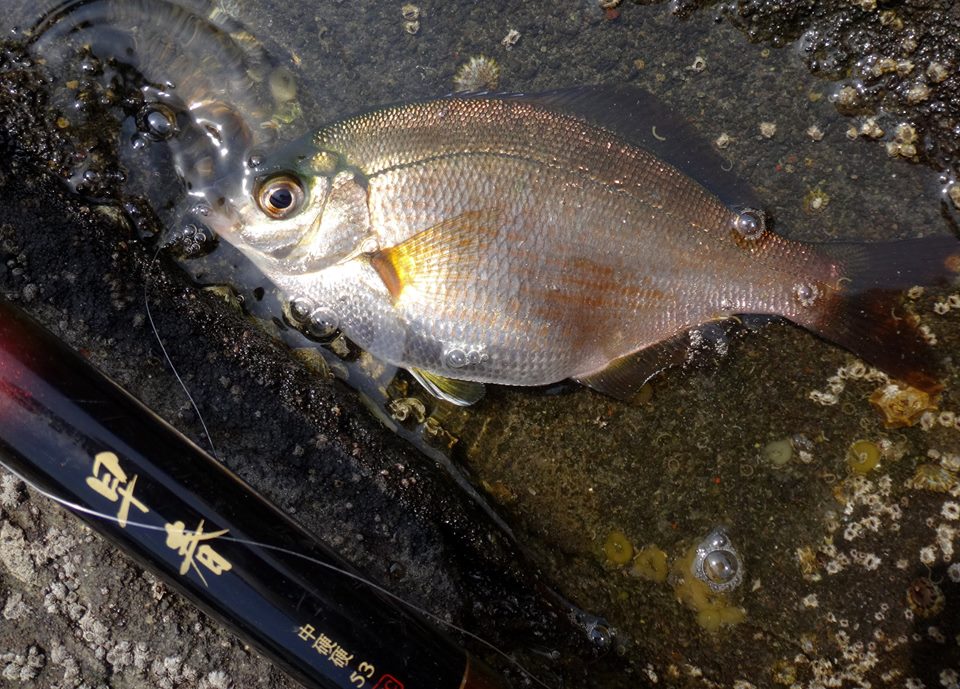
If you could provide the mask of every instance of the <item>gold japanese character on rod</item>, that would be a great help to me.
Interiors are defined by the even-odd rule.
[[[232,568],[232,564],[215,550],[211,545],[205,542],[210,541],[226,534],[229,530],[223,530],[207,533],[203,532],[204,520],[201,519],[196,529],[191,531],[185,530],[185,523],[178,520],[172,523],[165,524],[164,528],[167,533],[166,544],[169,548],[176,550],[183,558],[179,571],[180,575],[185,575],[189,569],[193,568],[205,585],[208,585],[197,563],[201,564],[214,574],[219,575]]]
[[[145,514],[151,510],[133,495],[138,476],[134,475],[128,479],[126,472],[121,468],[119,458],[112,452],[100,452],[95,457],[91,476],[86,478],[87,485],[100,495],[112,502],[122,499],[117,515],[118,524],[122,528],[126,527],[131,504]]]

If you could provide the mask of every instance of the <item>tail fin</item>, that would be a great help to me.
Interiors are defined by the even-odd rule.
[[[914,285],[925,286],[947,284],[960,273],[960,243],[954,237],[930,237],[917,239],[867,244],[824,244],[817,248],[833,259],[841,279],[841,289],[831,294],[804,325],[829,340],[845,348],[890,375],[926,392],[936,392],[942,389],[936,355],[917,325],[916,318],[904,313],[901,307],[902,291]]]

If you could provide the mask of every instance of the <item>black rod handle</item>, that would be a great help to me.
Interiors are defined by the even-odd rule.
[[[503,685],[444,634],[358,578],[341,573],[354,571],[340,558],[220,464],[13,305],[0,298],[0,462],[45,491],[79,507],[78,516],[304,684],[317,689],[492,689]]]

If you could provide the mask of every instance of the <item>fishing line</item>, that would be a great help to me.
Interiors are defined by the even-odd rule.
[[[544,689],[554,689],[534,674],[512,656],[484,638],[414,603],[410,602],[381,585],[362,576],[297,551],[267,543],[243,539],[224,534],[217,539],[253,547],[261,548],[301,559],[362,584],[441,626],[464,636],[488,649],[505,660],[529,679]],[[121,520],[113,514],[103,513],[61,497],[40,487],[18,472],[8,467],[8,471],[22,481],[34,491],[73,512],[84,514],[107,521],[119,524]],[[124,526],[150,531],[165,531],[165,527],[127,519]],[[196,534],[196,531],[184,529],[184,534]]]
[[[157,329],[150,307],[148,293],[151,271],[158,261],[163,245],[157,249],[153,257],[146,267],[144,278],[144,302],[146,315],[158,344],[168,365],[187,397],[201,424],[213,457],[223,463],[216,449],[211,435],[197,404],[176,368],[167,351]]]

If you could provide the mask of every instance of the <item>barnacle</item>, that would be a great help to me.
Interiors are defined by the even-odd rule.
[[[497,62],[490,58],[481,55],[472,57],[458,69],[454,77],[454,86],[456,91],[463,92],[485,90],[494,90],[499,86],[500,68]]]
[[[909,427],[917,423],[924,412],[936,409],[935,397],[924,391],[905,385],[890,383],[874,391],[868,400],[883,414],[885,426],[889,428]]]
[[[906,600],[911,610],[918,616],[922,618],[934,617],[943,610],[945,603],[945,596],[938,584],[927,577],[920,577],[913,581],[908,588],[906,594]]]
[[[918,490],[926,490],[934,492],[945,493],[949,492],[957,483],[957,477],[953,472],[937,464],[924,463],[917,466],[914,476],[910,479],[909,486]]]
[[[820,211],[828,205],[830,201],[830,196],[819,187],[816,187],[807,193],[803,200],[803,207],[805,212],[810,213],[815,213]]]

